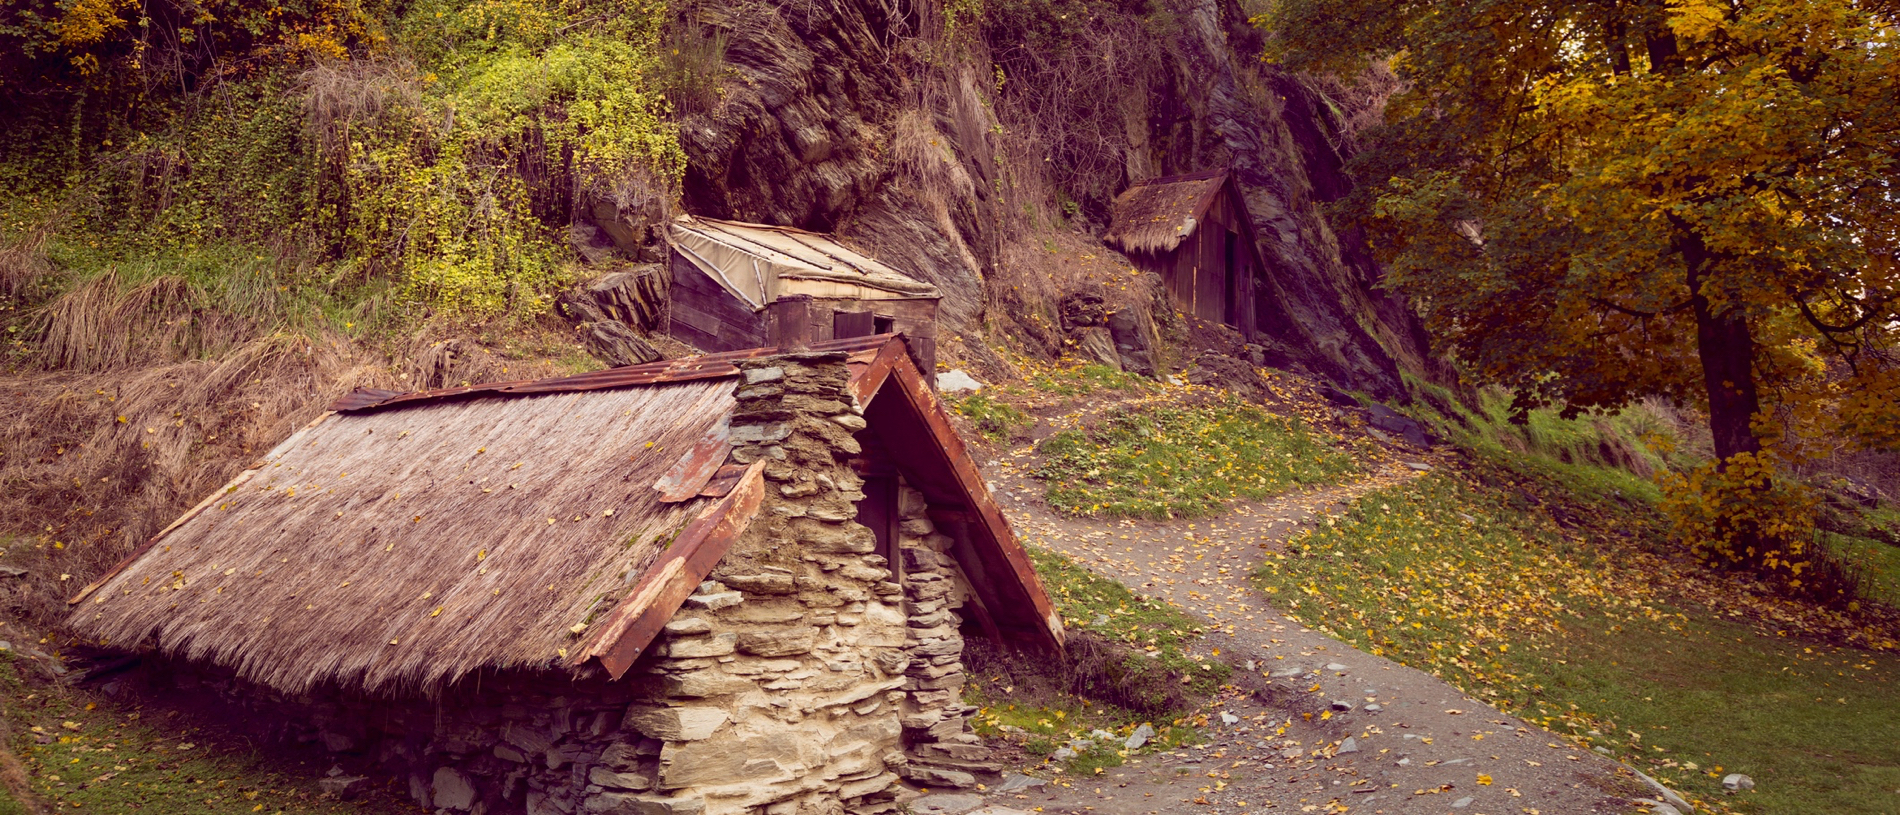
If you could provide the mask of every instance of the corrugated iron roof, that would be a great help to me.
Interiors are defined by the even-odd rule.
[[[794,228],[682,216],[669,225],[668,241],[682,257],[756,310],[788,295],[867,300],[936,298],[941,295],[936,288],[878,260],[851,249],[833,237]]]

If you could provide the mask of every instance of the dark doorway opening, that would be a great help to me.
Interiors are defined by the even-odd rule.
[[[1239,243],[1240,236],[1231,230],[1225,233],[1225,251],[1223,301],[1223,322],[1239,327],[1241,310],[1241,255]]]

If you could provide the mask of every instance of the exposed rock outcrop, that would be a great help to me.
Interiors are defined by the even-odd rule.
[[[696,8],[693,24],[715,28],[726,38],[726,96],[712,110],[687,116],[681,130],[689,161],[683,189],[684,206],[695,213],[837,231],[941,288],[941,319],[952,332],[1027,317],[1024,301],[1039,296],[1021,284],[1039,270],[1004,268],[999,245],[1029,237],[1048,211],[1072,224],[1101,226],[1107,199],[1130,183],[1147,177],[1225,166],[1233,169],[1250,208],[1268,267],[1256,312],[1271,359],[1382,398],[1403,397],[1400,367],[1424,368],[1426,340],[1403,301],[1377,288],[1381,273],[1357,235],[1332,230],[1321,208],[1349,190],[1337,115],[1318,91],[1258,60],[1262,42],[1234,0],[1179,0],[1145,11],[1137,4],[1090,8],[1091,18],[1073,37],[1104,36],[1082,52],[1140,51],[1114,64],[1114,103],[1052,111],[1017,97],[1041,78],[1021,75],[1025,45],[1008,21],[977,21],[981,35],[946,35],[940,7],[853,0]],[[1131,370],[1150,368],[1139,348],[1116,355]],[[1058,137],[1067,128],[1092,135],[1086,151]],[[1142,31],[1151,41],[1130,46],[1114,32]],[[1118,347],[1127,332],[1110,332]]]

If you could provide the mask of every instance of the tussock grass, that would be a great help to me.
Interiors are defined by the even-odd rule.
[[[1330,483],[1358,470],[1351,456],[1297,420],[1273,415],[1233,399],[1192,405],[1148,404],[1113,410],[1091,428],[1063,431],[1044,441],[1038,449],[1046,461],[1036,475],[1050,485],[1045,496],[1052,506],[1070,514],[1088,516],[1164,518],[1201,517],[1219,512],[1230,499],[1260,500],[1307,486]]]

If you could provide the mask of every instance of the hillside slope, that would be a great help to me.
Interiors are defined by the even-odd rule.
[[[334,0],[275,10],[193,0],[148,15],[123,3],[9,5],[0,34],[0,124],[17,137],[0,146],[0,314],[6,337],[0,398],[0,549],[29,575],[5,587],[15,613],[42,613],[350,387],[415,388],[539,376],[598,366],[552,306],[579,282],[658,257],[657,227],[679,211],[832,230],[940,286],[951,357],[1009,377],[1003,352],[1050,359],[1069,349],[1059,304],[1083,293],[1159,325],[1178,365],[1206,335],[1174,314],[1152,275],[1138,275],[1099,241],[1111,197],[1132,182],[1165,174],[1229,166],[1240,180],[1271,268],[1257,304],[1269,358],[1385,399],[1405,398],[1401,371],[1422,369],[1425,341],[1401,302],[1376,287],[1379,274],[1355,235],[1333,232],[1321,208],[1346,190],[1340,112],[1316,90],[1259,62],[1260,41],[1233,0],[991,0],[887,5],[866,0],[795,2],[433,2],[401,6]]]

